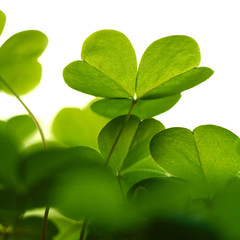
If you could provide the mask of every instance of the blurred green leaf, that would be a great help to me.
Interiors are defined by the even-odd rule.
[[[13,229],[13,235],[15,240],[32,240],[41,239],[42,229],[43,219],[39,217],[28,217],[23,219],[16,224]],[[54,237],[58,234],[58,230],[54,223],[50,220],[48,220],[47,224],[45,240],[51,240],[55,239]]]
[[[40,81],[42,69],[40,63],[37,62],[38,57],[42,54],[46,47],[48,42],[47,38],[42,32],[34,30],[30,30],[17,33],[11,37],[1,46],[0,51],[0,74],[2,78],[6,81],[17,94],[22,95],[27,93],[37,86]],[[8,89],[1,83],[0,88],[6,92],[10,93]]]
[[[6,19],[6,17],[4,13],[0,10],[0,36],[3,31],[5,25]]]
[[[156,120],[152,119],[148,119],[141,122],[141,121],[138,117],[131,115],[131,116],[119,139],[119,140],[112,154],[110,159],[109,164],[112,168],[118,171],[118,173],[127,185],[128,187],[140,180],[151,177],[161,176],[165,175],[163,171],[153,160],[150,155],[149,146],[151,138],[157,133],[164,129],[163,124]],[[104,158],[107,159],[116,138],[122,126],[126,116],[121,116],[114,119],[107,124],[102,130],[99,135],[98,141],[99,143],[99,148]]]
[[[200,62],[200,52],[199,47],[195,40],[187,36],[176,35],[162,38],[152,43],[146,50],[141,60],[139,67],[137,78],[137,84],[136,93],[138,98],[147,97],[148,93],[165,82],[172,78],[193,68],[198,66]]]
[[[174,106],[177,103],[181,96],[179,93],[178,95],[176,95],[165,97],[159,99],[143,100],[138,100],[133,109],[132,114],[144,119],[150,118],[160,114],[168,110]],[[100,99],[100,100],[93,102],[91,106],[91,109],[98,114],[111,118],[114,118],[118,116],[127,114],[130,108],[132,103],[132,99]]]
[[[4,183],[13,186],[17,184],[17,171],[16,173],[17,157],[18,151],[16,146],[14,142],[8,137],[4,134],[0,132],[0,166],[1,164],[0,173],[0,183]]]
[[[12,190],[6,189],[1,189],[0,192],[0,223],[4,225],[5,226],[10,226],[14,224],[17,220],[22,213],[23,215],[24,209],[22,205],[21,207],[21,200],[20,196],[18,196],[16,192]]]
[[[240,197],[240,179],[237,177],[229,180],[225,187],[218,193],[214,197],[212,201],[211,215],[211,219],[214,224],[218,229],[225,240],[240,239],[240,231],[239,227],[240,221],[239,217],[240,211],[239,207]]]
[[[56,139],[68,146],[72,147],[73,146],[88,146],[97,149],[97,138],[100,131],[103,127],[109,120],[94,113],[87,107],[82,110],[78,108],[64,108],[57,113],[59,114],[56,115],[52,125],[52,130],[54,135]]]
[[[155,161],[162,167],[174,176],[181,178],[193,183],[198,184],[200,188],[208,193],[210,197],[217,191],[223,187],[228,180],[236,175],[240,169],[240,159],[236,151],[236,142],[238,138],[236,135],[226,129],[212,125],[206,125],[196,128],[192,133],[190,130],[183,128],[173,128],[165,130],[156,135],[151,142],[150,147],[151,153]]]
[[[33,121],[29,115],[19,115],[9,119],[6,123],[6,132],[11,138],[15,140],[16,144],[17,144],[22,147],[22,144],[23,146],[25,140],[37,130],[35,123]]]
[[[137,64],[135,52],[128,38],[123,34],[114,30],[101,30],[90,35],[83,44],[81,56],[83,61],[76,61],[69,64],[63,71],[63,76],[66,83],[71,87],[79,91],[96,96],[113,98],[120,97],[127,98],[131,97],[133,98],[135,90],[135,85],[137,70]]]

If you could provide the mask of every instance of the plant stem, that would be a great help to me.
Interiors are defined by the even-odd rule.
[[[34,122],[38,130],[41,137],[41,138],[43,145],[44,150],[48,149],[47,148],[47,146],[44,134],[42,129],[38,121],[32,112],[21,99],[19,95],[15,92],[9,84],[0,76],[0,80],[3,84],[18,100],[26,110]],[[46,207],[44,215],[44,218],[42,230],[42,240],[45,240],[46,231],[46,227],[48,218],[49,211],[49,207]]]
[[[131,113],[133,109],[133,108],[137,102],[136,100],[133,100],[132,104],[128,113],[120,130],[116,138],[108,155],[106,160],[105,165],[108,165],[110,159],[117,144],[121,135],[127,124],[130,117]]]
[[[42,238],[40,239],[45,240],[46,233],[47,221],[48,221],[49,209],[51,208],[47,207],[46,207],[44,215],[44,217],[42,229]]]
[[[87,225],[87,223],[88,221],[86,217],[83,221],[83,222],[80,235],[80,239],[78,240],[84,240],[84,236],[86,231]]]
[[[35,124],[38,130],[41,137],[44,149],[46,150],[46,142],[45,137],[43,133],[43,131],[38,121],[34,115],[26,105],[21,99],[17,93],[12,89],[4,79],[0,76],[0,80],[4,85],[18,100],[23,106],[25,108],[29,115],[31,117]]]

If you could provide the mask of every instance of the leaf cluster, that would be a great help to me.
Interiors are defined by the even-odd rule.
[[[82,47],[81,60],[77,60],[64,67],[63,77],[68,86],[78,91],[98,97],[82,109],[69,107],[63,109],[56,114],[51,127],[53,138],[42,143],[33,143],[30,136],[41,130],[37,121],[31,112],[21,100],[19,96],[29,92],[39,83],[41,76],[41,66],[38,59],[46,47],[48,41],[46,36],[39,31],[31,30],[18,33],[9,38],[0,48],[0,91],[14,95],[24,104],[30,115],[21,115],[0,121],[0,239],[19,240],[43,239],[54,240],[78,240],[111,240],[185,239],[234,240],[240,238],[239,219],[240,182],[238,175],[240,168],[240,146],[238,136],[226,129],[216,125],[202,125],[193,130],[177,127],[166,129],[164,125],[153,117],[170,109],[177,103],[183,92],[207,80],[214,73],[209,67],[200,67],[200,50],[195,40],[187,36],[179,35],[162,38],[152,43],[145,51],[138,67],[135,51],[129,39],[123,34],[114,30],[103,30],[95,32],[86,39]],[[4,27],[6,19],[5,14],[0,11],[0,35]],[[48,220],[43,216],[42,210],[47,207],[51,213]],[[43,227],[47,220],[47,226],[45,231]],[[40,209],[36,215],[36,209]]]

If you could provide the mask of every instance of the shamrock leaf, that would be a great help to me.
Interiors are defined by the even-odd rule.
[[[195,128],[193,132],[184,128],[173,128],[165,130],[156,135],[151,141],[150,148],[152,156],[157,163],[166,170],[173,175],[198,185],[201,189],[211,197],[215,193],[225,185],[227,181],[238,173],[240,169],[240,159],[236,150],[236,145],[238,141],[238,137],[234,134],[226,129],[212,125],[206,125]]]
[[[153,160],[150,154],[149,146],[151,138],[157,133],[164,129],[163,124],[158,121],[154,119],[147,119],[142,121],[137,117],[132,115],[129,120],[121,135],[108,163],[112,168],[116,170],[121,177],[120,178],[124,183],[127,189],[137,182],[144,179],[152,177],[165,176],[163,169],[158,166]],[[121,116],[112,120],[104,127],[100,133],[98,138],[99,148],[104,158],[107,159],[116,138],[121,128],[123,123],[126,116]]]
[[[169,96],[158,99],[152,99],[148,100],[142,99],[138,100],[134,107],[132,111],[132,114],[144,119],[150,118],[160,114],[168,110],[174,106],[179,100],[181,96],[180,94],[176,94],[178,95]],[[93,102],[90,107],[95,112],[103,116],[110,118],[114,118],[118,116],[127,114],[132,104],[132,100],[130,99],[112,99],[106,98],[108,99],[101,99]]]
[[[55,118],[53,122],[52,129],[53,133],[57,140],[58,140],[66,145],[71,147],[76,146],[88,146],[97,149],[97,137],[99,133],[102,128],[109,120],[96,114],[88,107],[83,109],[75,108],[64,108],[60,111],[58,113]]]
[[[39,56],[42,54],[46,47],[48,42],[47,38],[42,32],[34,30],[30,30],[17,33],[11,37],[1,46],[0,51],[0,76],[17,94],[22,95],[27,93],[37,86],[40,82],[42,70],[41,64],[37,61]],[[10,93],[9,89],[2,83],[0,81],[0,90]]]
[[[6,17],[4,13],[0,10],[0,36],[4,28],[6,20]]]
[[[83,61],[76,61],[70,64],[64,69],[63,74],[66,83],[71,87],[79,91],[96,96],[115,98],[133,98],[135,90],[135,83],[137,71],[137,64],[135,52],[130,42],[126,36],[118,31],[108,30],[103,30],[94,33],[86,39],[82,47],[82,52],[81,56]]]
[[[16,144],[19,148],[19,149],[23,147],[25,140],[36,131],[36,127],[33,121],[29,115],[19,115],[11,118],[6,121],[1,121],[0,124],[0,132],[9,136]]]
[[[205,67],[201,67],[197,68],[200,62],[200,52],[199,47],[195,40],[187,36],[171,36],[160,39],[152,43],[145,52],[140,62],[139,68],[137,72],[136,56],[133,48],[129,40],[121,33],[114,30],[101,30],[90,35],[85,41],[82,48],[82,60],[75,61],[66,66],[63,72],[63,76],[66,83],[72,88],[79,91],[99,97],[107,98],[93,104],[92,109],[96,112],[104,116],[116,117],[115,109],[121,110],[121,114],[126,114],[127,110],[127,106],[131,106],[131,102],[136,100],[134,115],[135,114],[143,119],[157,115],[173,107],[180,97],[180,93],[197,85],[209,78],[213,73],[212,69]],[[155,99],[156,101],[149,101],[149,99]],[[162,102],[162,106],[158,107]]]

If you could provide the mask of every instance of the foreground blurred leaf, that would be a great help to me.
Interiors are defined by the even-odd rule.
[[[17,147],[10,137],[8,137],[4,134],[0,132],[0,166],[1,164],[0,171],[0,183],[3,183],[12,186],[16,186],[17,184],[17,171],[16,173],[17,158],[18,152]]]
[[[164,129],[163,124],[156,120],[152,119],[148,119],[141,121],[138,117],[131,115],[131,116],[119,139],[119,140],[110,158],[109,165],[113,168],[118,171],[118,173],[127,185],[131,186],[133,184],[143,179],[155,176],[163,176],[164,174],[162,169],[155,163],[151,157],[149,149],[149,144],[152,137],[157,133]],[[107,159],[116,138],[125,120],[126,116],[121,116],[114,119],[107,124],[102,130],[99,135],[98,141],[99,143],[99,148],[105,159]]]
[[[0,192],[0,224],[2,224],[5,226],[10,226],[14,224],[17,220],[22,213],[23,215],[24,210],[22,205],[21,207],[21,199],[14,190],[5,189],[1,189]]]
[[[136,75],[137,71],[137,64],[135,52],[130,42],[126,36],[118,31],[110,30],[102,30],[94,33],[87,38],[83,44],[81,56],[83,61],[76,61],[71,63],[64,69],[63,76],[66,83],[71,87],[79,91],[96,96],[115,98],[116,97],[121,97],[128,98],[134,96]]]
[[[236,178],[231,179],[221,191],[213,198],[211,211],[212,215],[211,214],[211,219],[216,227],[218,228],[224,238],[222,239],[230,240],[235,239],[239,239],[240,237],[240,230],[238,226],[239,226],[240,222],[239,216],[240,212],[239,206],[240,198],[240,180],[238,177],[234,177]]]
[[[4,28],[6,20],[6,17],[4,13],[0,10],[0,36]]]
[[[152,156],[157,163],[171,174],[175,176],[197,184],[204,191],[211,195],[210,196],[223,187],[227,181],[238,173],[240,169],[240,159],[236,151],[236,142],[238,138],[236,135],[226,129],[212,125],[207,125],[196,128],[192,133],[190,130],[183,128],[173,128],[165,130],[156,135],[151,142],[150,147]]]
[[[49,150],[46,152],[41,152],[32,154],[27,156],[21,160],[19,172],[22,174],[22,180],[26,189],[27,199],[27,208],[29,209],[49,205],[57,208],[65,215],[78,220],[85,216],[101,217],[102,221],[117,217],[116,213],[117,207],[122,201],[119,195],[119,190],[116,186],[117,182],[113,171],[104,165],[104,162],[100,154],[94,150],[86,147],[75,147],[68,149]]]
[[[97,137],[99,133],[102,128],[109,120],[94,113],[93,113],[88,107],[82,110],[78,108],[65,108],[60,111],[56,116],[53,122],[52,129],[54,135],[56,139],[68,146],[72,147],[73,146],[88,146],[97,149]]]
[[[42,54],[46,47],[48,42],[47,38],[42,32],[34,30],[30,30],[17,33],[11,37],[1,46],[0,51],[0,75],[11,87],[17,94],[21,95],[27,93],[37,86],[40,81],[42,69],[40,63],[37,62],[38,57]],[[0,82],[0,89],[4,90],[5,92],[10,93],[8,89]]]
[[[181,96],[180,94],[176,95],[175,95],[158,99],[144,100],[138,100],[133,109],[132,114],[144,119],[150,118],[160,114],[168,110],[174,106],[177,103]],[[130,99],[100,99],[100,100],[93,102],[91,106],[91,109],[95,112],[103,116],[109,117],[110,118],[114,118],[118,116],[127,114],[132,104],[132,100]]]
[[[16,224],[13,229],[13,235],[15,240],[32,240],[41,239],[42,229],[43,219],[38,217],[28,217],[23,219]],[[57,235],[58,231],[58,230],[54,223],[50,220],[48,220],[47,224],[45,240],[53,240],[56,235]]]

